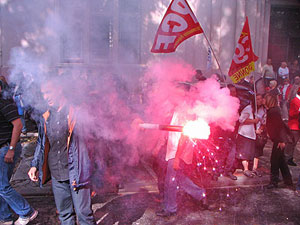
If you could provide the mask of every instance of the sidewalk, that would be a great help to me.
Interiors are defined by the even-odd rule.
[[[272,143],[268,142],[264,150],[264,156],[260,158],[259,166],[259,170],[263,173],[263,177],[248,178],[243,175],[241,170],[237,170],[235,174],[239,180],[234,181],[226,177],[220,177],[218,181],[212,182],[212,187],[207,192],[207,197],[209,204],[213,207],[209,210],[201,209],[198,203],[185,194],[179,200],[179,211],[177,216],[166,219],[158,217],[154,214],[160,204],[155,199],[157,192],[156,177],[150,168],[143,164],[143,167],[136,168],[132,168],[134,176],[127,180],[124,185],[124,189],[120,190],[118,195],[106,195],[99,198],[93,199],[93,206],[94,214],[98,224],[130,224],[138,225],[183,224],[195,225],[204,224],[211,225],[216,224],[220,225],[245,224],[292,224],[300,224],[300,198],[296,197],[293,191],[285,188],[280,188],[272,190],[266,190],[262,187],[269,183],[270,158]],[[23,157],[12,179],[13,186],[20,193],[36,208],[41,212],[36,222],[31,224],[59,224],[56,213],[54,201],[51,190],[51,184],[49,183],[42,189],[35,184],[29,181],[27,174],[35,147],[35,143],[24,143],[23,150]],[[300,173],[300,166],[290,168],[294,182],[296,182]],[[295,162],[300,165],[300,155],[298,149],[295,153]]]

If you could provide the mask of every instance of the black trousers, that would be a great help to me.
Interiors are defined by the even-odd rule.
[[[289,168],[285,159],[285,157],[284,153],[285,149],[283,151],[282,149],[277,147],[278,143],[275,142],[273,145],[271,156],[271,183],[277,184],[279,179],[279,170],[281,171],[283,178],[285,184],[290,185],[292,184],[292,178],[290,173]]]

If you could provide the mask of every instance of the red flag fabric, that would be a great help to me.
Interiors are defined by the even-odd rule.
[[[196,17],[192,11],[186,0],[172,0],[171,4],[170,4],[164,17],[160,25],[156,34],[153,46],[150,52],[157,53],[170,53],[175,51],[178,45],[187,39],[197,34],[204,33]]]
[[[248,20],[248,17],[246,17],[246,20],[241,34],[234,54],[230,68],[228,73],[233,82],[236,83],[247,76],[253,71],[255,70],[255,66],[254,64],[258,59],[258,58],[254,53],[252,47],[250,31]]]

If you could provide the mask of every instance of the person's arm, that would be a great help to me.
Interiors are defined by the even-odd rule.
[[[33,181],[36,182],[38,181],[38,170],[40,162],[40,155],[42,152],[43,141],[44,133],[44,120],[42,120],[39,122],[38,131],[38,137],[37,141],[34,155],[33,159],[31,163],[31,167],[28,173],[29,178]]]
[[[242,123],[246,125],[252,124],[255,124],[259,122],[259,118],[251,119],[247,118],[249,119],[247,119]]]
[[[19,140],[22,128],[22,123],[20,118],[19,118],[12,121],[11,122],[13,125],[13,129],[11,138],[10,147],[12,147],[12,149],[8,150],[4,158],[4,161],[7,163],[12,163],[14,158],[15,151],[16,145]]]
[[[262,74],[262,77],[264,77],[266,72],[266,66],[263,66],[261,74]]]

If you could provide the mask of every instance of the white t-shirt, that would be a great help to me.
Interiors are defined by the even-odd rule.
[[[174,159],[176,154],[179,142],[180,136],[181,138],[181,133],[179,132],[169,132],[168,137],[167,145],[166,160],[167,161],[171,159]],[[178,113],[176,112],[174,112],[170,125],[179,125],[179,120]]]
[[[278,70],[278,74],[281,78],[286,79],[284,78],[288,78],[289,72],[289,71],[288,67],[282,68],[281,66]]]
[[[252,107],[250,104],[243,109],[239,118],[240,125],[238,130],[238,134],[245,137],[255,140],[256,138],[256,136],[254,124],[242,124],[244,123],[246,119],[254,119],[253,113],[252,111]]]
[[[180,132],[169,132],[168,136],[167,149],[166,156],[165,160],[167,161],[175,158],[177,150],[178,150],[179,141],[181,137],[182,133]],[[184,149],[180,157],[186,164],[191,164],[193,159],[193,148],[187,148],[189,149]],[[171,125],[183,125],[184,121],[177,112],[174,112],[171,122]]]
[[[273,68],[273,67],[274,66],[270,65],[267,64],[263,66],[262,71],[262,75],[268,78],[275,78],[275,74]]]

